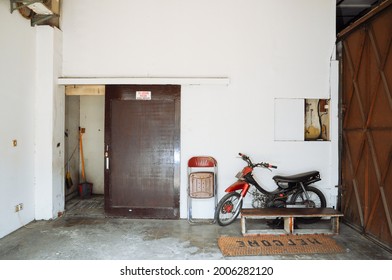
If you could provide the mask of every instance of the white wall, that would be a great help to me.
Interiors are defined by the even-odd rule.
[[[49,219],[57,217],[59,212],[64,212],[64,87],[57,86],[57,77],[61,75],[62,52],[62,35],[60,30],[45,26],[31,27],[30,21],[25,19],[16,11],[11,14],[9,1],[0,1],[0,95],[1,99],[0,120],[0,238],[35,219]],[[15,205],[23,203],[23,210],[15,213]],[[17,146],[12,145],[13,140],[17,140]]]
[[[83,147],[85,166],[85,174],[87,182],[93,183],[93,194],[104,194],[104,162],[103,158],[104,152],[104,100],[105,100],[104,96],[80,96],[80,126],[87,129],[83,137]]]
[[[335,36],[335,0],[286,0],[278,1],[256,0],[118,0],[115,4],[109,0],[68,0],[63,3],[62,27],[64,34],[64,46],[63,75],[72,77],[230,77],[229,86],[183,86],[181,96],[181,216],[186,217],[187,160],[194,155],[211,155],[217,159],[219,168],[219,196],[223,195],[224,189],[232,182],[237,171],[243,167],[243,162],[236,158],[238,152],[248,153],[255,161],[268,161],[280,167],[272,173],[261,171],[257,175],[265,180],[266,188],[273,189],[271,177],[276,174],[286,174],[314,169],[320,170],[323,179],[318,185],[326,195],[328,206],[334,206],[336,201],[337,167],[333,161],[337,151],[336,138],[329,142],[274,141],[274,98],[338,98],[330,89],[330,60],[333,56]],[[331,129],[337,126],[337,116],[331,116]],[[207,216],[211,214],[204,211],[200,215]]]
[[[64,188],[65,177],[64,170],[64,151],[65,97],[64,88],[57,85],[57,77],[61,75],[61,65],[62,55],[61,51],[62,41],[62,34],[60,30],[47,26],[37,26],[37,45],[36,56],[37,60],[35,109],[36,113],[35,132],[36,154],[35,153],[36,173],[35,179],[36,189],[35,201],[36,211],[35,215],[36,219],[50,219],[56,217],[64,211],[64,199],[65,195]]]
[[[77,193],[77,188],[79,181],[79,165],[80,161],[79,154],[79,138],[80,116],[80,96],[66,96],[65,113],[65,130],[68,136],[65,139],[65,160],[64,165],[66,166],[68,164],[69,171],[71,175],[73,186],[65,188],[66,194],[66,200],[73,198]],[[67,171],[67,167],[65,171]]]
[[[47,26],[40,27],[41,28],[45,28],[51,36],[50,43],[53,49],[52,68],[53,77],[50,83],[52,87],[51,93],[53,97],[53,101],[52,105],[53,109],[52,120],[53,131],[52,140],[52,178],[52,189],[53,193],[52,198],[52,217],[56,218],[64,212],[65,202],[65,191],[64,187],[65,179],[64,161],[65,151],[64,135],[65,129],[65,87],[58,85],[58,77],[62,75],[62,31],[58,29]]]
[[[30,23],[18,13],[10,13],[9,1],[0,1],[0,123],[0,238],[34,219],[34,106],[35,72],[36,61],[35,56],[36,44],[35,29],[30,27]],[[24,208],[21,212],[15,213],[15,205],[23,202]],[[17,146],[13,147],[12,143],[13,139],[17,140]]]

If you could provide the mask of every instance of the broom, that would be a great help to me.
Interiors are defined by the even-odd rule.
[[[79,140],[80,148],[80,152],[82,168],[82,183],[79,184],[79,193],[81,198],[90,198],[91,196],[93,184],[86,181],[85,170],[84,159],[83,148],[83,144],[82,137],[85,130],[83,127],[81,130],[80,128],[80,136]]]
[[[77,146],[76,146],[73,151],[71,155],[67,161],[66,166],[67,169],[65,177],[65,183],[67,187],[67,189],[70,189],[73,185],[72,177],[70,171],[70,162],[73,157],[74,154],[76,150]],[[66,132],[65,131],[65,136],[68,137],[68,133]]]
[[[66,185],[69,190],[73,185],[73,183],[71,175],[69,169],[69,163],[68,161],[67,166],[66,178]]]

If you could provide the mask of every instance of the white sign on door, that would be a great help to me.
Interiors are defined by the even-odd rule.
[[[151,91],[136,91],[136,100],[151,100]]]

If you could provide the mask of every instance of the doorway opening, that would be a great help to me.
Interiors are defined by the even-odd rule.
[[[71,90],[66,89],[65,112],[65,170],[66,174],[65,193],[65,214],[72,216],[126,216],[136,218],[154,218],[179,219],[179,197],[180,105],[180,86],[140,85],[100,86],[99,94],[92,93],[87,86],[76,89],[76,94],[69,94],[75,91],[76,86],[69,86]],[[84,181],[92,184],[92,199],[84,199],[80,196],[78,185]],[[83,151],[85,181],[82,175],[82,157],[81,150]],[[81,138],[83,149],[79,148]]]
[[[65,102],[65,169],[66,176],[65,181],[65,210],[66,215],[75,216],[104,216],[104,183],[103,160],[104,138],[104,95],[66,95]],[[84,132],[82,138],[85,172],[85,180],[93,184],[92,195],[91,199],[82,199],[79,194],[78,186],[83,180],[81,174],[80,131]]]

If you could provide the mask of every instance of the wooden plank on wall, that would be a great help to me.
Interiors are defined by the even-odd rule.
[[[105,85],[67,85],[65,88],[65,94],[70,96],[81,95],[103,96],[105,95]]]
[[[99,77],[83,77],[75,78],[60,77],[58,80],[59,85],[71,86],[78,85],[145,85],[210,85],[221,85],[225,86],[229,85],[230,81],[229,77]]]

